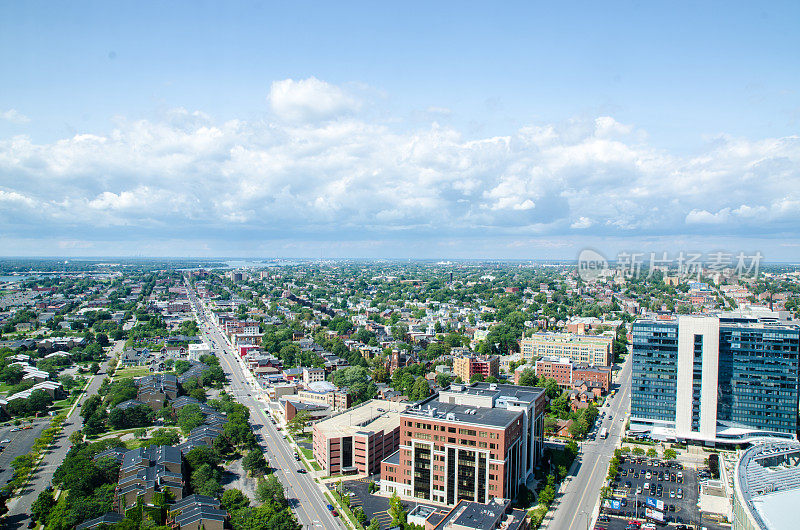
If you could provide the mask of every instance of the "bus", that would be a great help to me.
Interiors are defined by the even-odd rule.
[[[600,439],[606,439],[608,435],[608,433],[607,428],[603,427],[600,432],[599,435]]]

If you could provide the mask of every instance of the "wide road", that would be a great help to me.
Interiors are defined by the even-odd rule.
[[[66,420],[60,435],[54,441],[53,445],[46,454],[39,467],[28,484],[19,495],[7,503],[9,510],[3,522],[6,528],[26,528],[29,521],[30,508],[40,492],[50,485],[54,473],[64,460],[71,444],[68,439],[72,433],[82,428],[83,419],[80,415],[81,409],[74,404]],[[109,354],[110,359],[101,365],[101,370],[92,378],[86,391],[79,398],[77,403],[81,403],[89,396],[96,394],[107,373],[109,363],[116,353],[120,353],[125,341],[117,341]]]
[[[608,437],[604,440],[599,439],[599,434],[596,440],[582,443],[579,458],[580,466],[576,476],[567,478],[562,487],[562,494],[556,499],[554,516],[547,525],[547,530],[578,530],[588,528],[598,503],[600,490],[604,484],[610,460],[623,435],[630,406],[630,388],[632,364],[632,354],[629,353],[617,377],[617,394],[606,401],[611,405],[602,407],[601,412],[605,412],[605,417],[598,421],[597,434],[604,426],[608,431]],[[609,409],[612,415],[609,419]]]
[[[307,474],[296,473],[304,465],[294,459],[294,451],[268,417],[267,409],[268,398],[230,346],[226,342],[217,326],[211,321],[208,313],[187,282],[191,304],[205,341],[210,344],[214,343],[221,366],[228,377],[229,391],[238,402],[248,407],[250,411],[250,420],[256,432],[261,435],[261,446],[266,449],[265,456],[286,489],[286,494],[301,524],[307,528],[322,528],[326,529],[345,528],[327,509],[328,502],[316,482]]]

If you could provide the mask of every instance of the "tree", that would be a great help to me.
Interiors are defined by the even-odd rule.
[[[52,488],[47,488],[40,493],[34,502],[31,507],[31,515],[33,520],[39,522],[45,526],[47,523],[48,516],[55,506],[54,494]]]
[[[484,376],[481,374],[476,374],[478,373],[474,374],[470,377],[470,383],[481,382],[485,381],[484,380]]]
[[[665,460],[673,460],[677,458],[677,455],[675,450],[671,448],[669,448],[664,451],[664,455],[663,455]]]
[[[252,475],[263,475],[268,469],[267,463],[262,452],[259,450],[250,450],[242,461],[242,467]]]
[[[390,498],[390,506],[388,512],[391,518],[391,525],[404,527],[406,524],[407,512],[404,507],[401,500],[395,491]]]
[[[424,399],[430,396],[431,392],[429,385],[427,381],[424,377],[420,376],[415,380],[412,388],[411,395],[411,401],[419,401]]]
[[[184,406],[179,412],[177,418],[177,422],[185,434],[187,434],[197,427],[203,424],[205,420],[200,408],[197,404],[190,404]]]
[[[270,474],[266,479],[259,482],[256,488],[256,498],[263,503],[273,502],[282,507],[288,506],[283,487],[274,474]]]
[[[360,506],[355,509],[353,513],[356,518],[361,525],[363,526],[367,519],[367,517],[362,507],[361,508]]]
[[[655,458],[657,456],[657,452],[656,449],[652,448],[651,448],[647,450],[647,456],[651,458]]]
[[[82,433],[81,430],[77,430],[70,434],[68,438],[69,442],[73,445],[77,445],[83,442],[83,438],[84,438]]]
[[[177,445],[180,440],[180,436],[176,430],[160,428],[154,431],[148,441],[148,445]]]
[[[547,395],[550,400],[554,399],[561,394],[561,390],[556,380],[552,378],[545,378],[543,383],[541,381],[538,383],[542,384],[545,389]]]
[[[550,416],[546,416],[544,420],[544,428],[545,432],[551,434],[557,432],[558,428],[558,422],[557,418]]]
[[[233,488],[225,490],[222,496],[221,503],[224,508],[225,509],[230,512],[243,508],[248,507],[251,501],[238,489]]]
[[[450,385],[454,381],[454,376],[447,374],[441,373],[436,374],[436,383],[438,387],[444,388]]]
[[[100,371],[100,367],[99,363],[95,362],[94,361],[91,365],[90,370],[92,374],[96,374]]]
[[[366,528],[366,530],[380,530],[380,524],[378,519],[377,518],[373,518],[370,522],[370,523]]]
[[[288,422],[287,427],[291,434],[295,436],[304,432],[308,424],[311,419],[311,415],[307,410],[302,410],[297,412],[293,418]]]
[[[28,409],[33,412],[45,412],[53,402],[52,397],[46,392],[42,390],[34,390],[28,399]]]
[[[632,453],[635,455],[640,456],[644,454],[646,452],[640,447],[637,446],[633,448]]]
[[[531,368],[525,368],[520,375],[518,384],[521,386],[538,386],[538,380],[535,374],[535,371]]]

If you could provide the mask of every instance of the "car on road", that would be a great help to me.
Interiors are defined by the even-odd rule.
[[[333,517],[338,517],[338,513],[334,508],[331,512],[331,515],[333,515]]]
[[[327,508],[329,511],[333,511],[334,507],[330,504],[329,505],[328,503]]]
[[[302,468],[298,469],[297,468],[297,473],[301,474],[305,474],[307,473],[306,469]]]
[[[9,443],[10,441],[10,439],[2,439],[4,440],[0,441],[0,443]]]

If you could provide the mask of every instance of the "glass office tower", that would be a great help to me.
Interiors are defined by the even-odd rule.
[[[640,320],[633,325],[633,364],[631,416],[631,430],[636,431],[649,431],[655,438],[726,443],[738,443],[765,436],[794,437],[797,429],[800,370],[800,325],[769,310],[756,313],[742,312],[722,313],[718,315],[683,316],[670,320]]]

